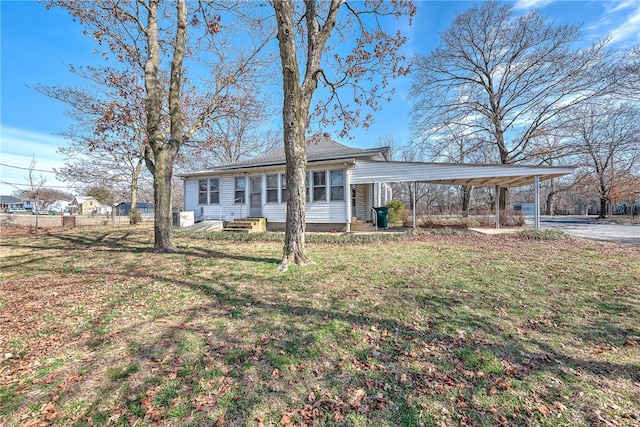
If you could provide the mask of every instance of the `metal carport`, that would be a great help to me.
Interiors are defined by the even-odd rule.
[[[416,226],[415,210],[415,189],[417,183],[429,183],[483,187],[510,188],[534,184],[534,228],[539,229],[540,217],[539,182],[573,173],[574,167],[532,166],[515,165],[457,164],[383,161],[358,162],[350,178],[350,183],[410,182],[414,183],[413,187],[414,195],[413,199],[414,227]],[[499,208],[496,202],[496,227],[499,228]]]

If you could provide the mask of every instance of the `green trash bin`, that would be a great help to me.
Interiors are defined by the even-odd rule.
[[[373,208],[376,210],[377,215],[377,219],[376,223],[378,227],[387,228],[388,224],[388,219],[389,207],[384,206],[382,207],[377,207]]]

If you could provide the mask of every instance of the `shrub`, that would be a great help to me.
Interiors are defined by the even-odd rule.
[[[389,223],[403,223],[403,213],[405,208],[403,203],[399,201],[393,200],[385,204],[389,208],[388,219]]]

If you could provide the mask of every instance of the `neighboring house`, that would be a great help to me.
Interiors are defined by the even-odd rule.
[[[103,214],[102,204],[95,199],[94,197],[90,196],[75,196],[68,206],[68,209],[71,214],[84,215],[98,215]]]
[[[24,202],[17,198],[13,196],[8,196],[0,195],[0,211],[14,210],[19,209],[24,209]]]
[[[308,231],[327,230],[350,231],[352,222],[375,220],[375,212],[373,208],[383,206],[392,199],[390,182],[418,182],[460,185],[515,187],[535,183],[535,176],[540,181],[572,173],[574,168],[495,165],[447,164],[391,161],[388,147],[364,149],[348,147],[332,140],[326,135],[315,135],[307,140],[307,192],[306,218]],[[184,183],[184,210],[195,212],[196,218],[229,220],[246,217],[266,217],[268,230],[283,230],[286,222],[286,203],[285,156],[283,148],[278,148],[252,159],[183,175]]]
[[[154,204],[151,203],[137,202],[136,205],[137,212],[142,216],[146,216],[146,217],[154,215]],[[121,216],[127,216],[130,214],[131,206],[131,202],[122,202],[115,206],[116,211],[116,215]]]

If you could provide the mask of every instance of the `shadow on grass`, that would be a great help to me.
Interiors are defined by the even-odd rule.
[[[429,324],[418,327],[388,317],[315,308],[312,300],[305,304],[240,291],[233,284],[235,275],[219,275],[213,283],[178,279],[151,274],[144,277],[196,291],[206,299],[200,306],[179,313],[179,318],[158,325],[160,332],[150,343],[134,345],[128,357],[129,365],[154,367],[142,383],[136,374],[101,388],[100,395],[120,395],[119,408],[130,408],[122,413],[133,421],[143,411],[147,420],[155,418],[172,422],[212,422],[222,419],[232,425],[254,424],[265,415],[274,423],[289,415],[294,423],[341,425],[359,421],[369,424],[383,419],[394,425],[436,424],[443,419],[443,407],[447,417],[457,423],[497,425],[503,423],[526,425],[564,416],[557,402],[567,402],[567,392],[584,380],[581,375],[587,374],[614,380],[640,381],[639,365],[580,359],[559,352],[543,340],[520,336],[505,339],[498,324],[487,316],[470,315],[458,318],[449,316],[452,302],[445,298],[432,298],[424,309],[435,316]],[[546,373],[562,380],[561,384],[549,382],[531,395],[525,384]],[[87,367],[97,364],[95,359],[110,357],[99,346],[91,348],[94,356],[86,361]],[[207,326],[201,317],[214,312],[222,327]],[[198,342],[196,352],[184,347],[185,335]],[[598,415],[584,410],[585,419],[596,420]],[[449,333],[436,330],[439,322],[446,324]],[[104,415],[96,401],[92,412]],[[149,327],[141,322],[131,329]],[[214,387],[203,385],[203,377]],[[163,400],[164,393],[174,397]],[[272,402],[278,410],[268,409]]]
[[[75,368],[79,378],[56,389],[56,405],[63,406],[80,399],[85,403],[79,419],[97,425],[151,423],[178,425],[245,425],[290,423],[314,425],[436,425],[440,423],[476,425],[567,423],[574,420],[561,408],[577,398],[585,374],[613,381],[640,382],[640,367],[635,364],[583,359],[560,352],[537,334],[511,334],[489,314],[457,308],[473,302],[463,295],[444,296],[428,289],[422,298],[406,299],[399,292],[396,298],[400,304],[413,305],[425,316],[425,322],[401,321],[374,307],[348,309],[343,301],[325,296],[324,304],[312,295],[289,298],[292,274],[253,278],[252,272],[214,271],[209,277],[187,278],[178,273],[123,269],[115,273],[119,280],[144,288],[148,283],[187,290],[198,300],[184,308],[155,312],[148,310],[144,318],[123,327],[112,315],[136,303],[135,291],[93,313],[95,321],[88,324],[80,348],[85,356]],[[61,237],[59,247],[77,246],[136,253],[150,251],[131,244],[130,235],[117,238],[105,233],[94,239],[82,236]],[[272,257],[258,257],[204,248],[182,248],[177,256],[253,263],[276,264],[280,261]],[[597,402],[586,401],[581,407],[571,407],[587,423],[598,423]],[[578,340],[586,340],[585,333],[578,325],[564,325],[563,331]],[[592,334],[606,329],[607,325],[594,323]],[[155,260],[159,262],[176,254],[157,254]]]

